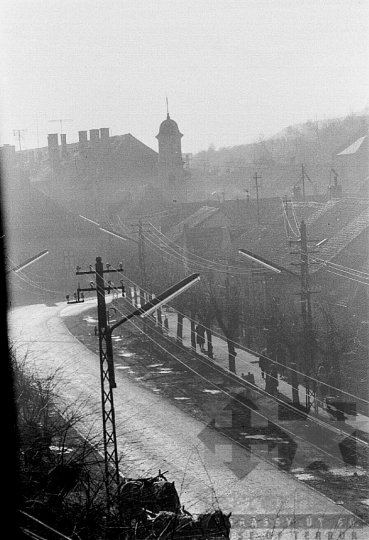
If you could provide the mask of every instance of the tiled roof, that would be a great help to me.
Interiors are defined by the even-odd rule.
[[[58,237],[75,237],[87,235],[96,236],[97,227],[92,224],[82,219],[77,215],[69,211],[48,197],[43,193],[37,189],[31,186],[27,196],[15,198],[7,206],[7,225],[14,236],[19,235],[26,237],[45,237],[49,238]]]
[[[319,260],[323,260],[322,265],[316,266],[311,270],[314,272],[321,268],[324,264],[326,262],[330,261],[339,255],[340,252],[364,231],[369,228],[369,203],[367,208],[329,239],[319,250]]]
[[[307,226],[307,236],[316,243],[328,237],[328,242],[319,248],[319,252],[316,256],[328,261],[334,258],[351,242],[369,226],[369,201],[357,199],[341,199],[339,200],[331,201],[321,206],[308,208],[304,203],[294,206],[295,218],[290,217],[286,228],[286,222],[282,216],[273,223],[264,227],[255,227],[251,228],[233,243],[235,256],[239,248],[243,248],[263,257],[268,260],[286,268],[290,268],[290,264],[295,258],[289,253],[294,250],[289,247],[288,236],[293,240],[298,240],[299,226],[303,218]],[[319,265],[311,270],[316,271]],[[313,246],[314,242],[308,245]]]
[[[187,226],[190,230],[196,227],[202,223],[214,214],[220,210],[217,208],[204,206],[177,225],[173,227],[166,233],[166,237],[175,242],[182,236],[184,228]]]

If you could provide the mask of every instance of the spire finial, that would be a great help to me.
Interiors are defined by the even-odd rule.
[[[170,118],[169,113],[168,97],[166,97],[167,114],[167,119],[168,119]]]

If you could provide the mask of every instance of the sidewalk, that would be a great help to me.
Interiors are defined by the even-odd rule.
[[[237,349],[236,364],[236,374],[240,377],[249,373],[253,374],[255,381],[255,385],[264,390],[265,388],[265,381],[262,377],[258,362],[258,357],[241,349]],[[225,340],[217,336],[212,335],[213,355],[213,362],[228,371],[228,348]],[[358,413],[357,415],[351,415],[345,414],[346,418],[344,424],[354,431],[360,430],[369,435],[369,417]],[[176,337],[177,319],[177,314],[174,312],[163,312],[163,316],[166,315],[168,319],[169,333],[172,337]],[[189,320],[186,317],[183,321],[183,344],[191,349],[191,329]],[[290,384],[279,378],[279,383],[278,387],[279,393],[292,400],[292,388]],[[319,407],[318,418],[327,422],[331,422],[337,426],[342,424],[342,422],[333,421],[331,415]],[[299,384],[299,392],[300,402],[304,403],[305,397],[305,387]],[[197,346],[197,353],[201,354],[199,349]]]

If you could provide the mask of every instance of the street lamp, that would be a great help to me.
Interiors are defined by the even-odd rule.
[[[142,318],[146,317],[179,295],[199,281],[200,277],[198,273],[193,274],[180,281],[145,304],[127,315],[112,325],[107,321],[105,302],[105,293],[103,275],[103,264],[98,256],[96,266],[96,286],[98,297],[99,339],[102,404],[103,421],[104,455],[106,478],[107,499],[108,509],[110,508],[113,485],[115,485],[117,495],[119,496],[120,488],[119,463],[117,448],[114,405],[113,398],[113,390],[116,386],[114,368],[112,333],[118,327],[135,316]]]
[[[25,261],[19,265],[7,271],[6,270],[6,275],[12,272],[17,273],[32,264],[38,260],[42,258],[50,252],[48,250],[44,250],[33,256]]]

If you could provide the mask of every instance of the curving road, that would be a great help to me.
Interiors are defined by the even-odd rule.
[[[121,469],[124,475],[132,477],[157,474],[159,469],[168,471],[168,477],[175,482],[182,502],[189,511],[196,513],[209,509],[219,503],[222,510],[240,515],[281,514],[322,514],[347,515],[346,511],[328,499],[292,478],[287,474],[251,455],[215,431],[204,430],[204,425],[150,391],[143,388],[124,377],[124,370],[116,370],[117,387],[114,391],[119,456],[122,464]],[[61,404],[77,406],[84,420],[78,426],[82,433],[101,439],[102,424],[101,419],[99,359],[70,334],[63,323],[63,318],[89,308],[96,300],[90,300],[83,304],[46,306],[42,304],[15,308],[9,312],[10,337],[20,355],[26,355],[28,365],[42,375],[57,374],[57,390]]]

